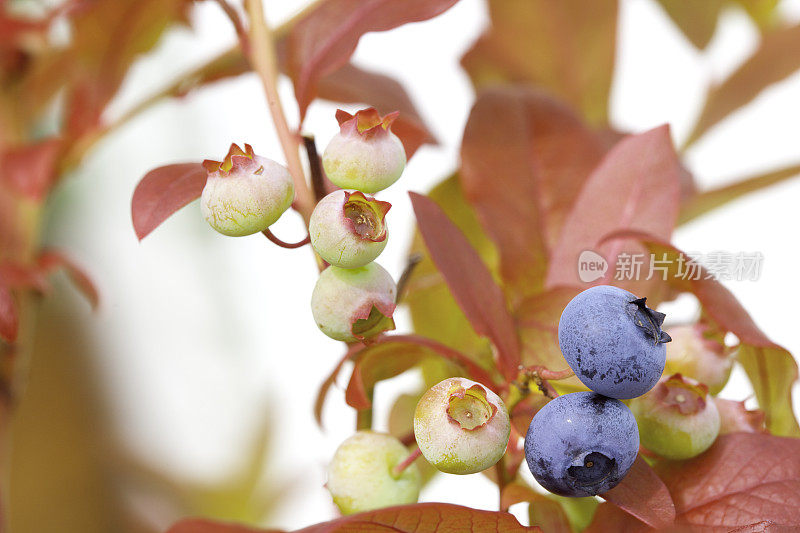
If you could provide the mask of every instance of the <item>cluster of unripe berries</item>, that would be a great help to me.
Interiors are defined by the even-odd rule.
[[[664,458],[685,459],[703,452],[716,440],[721,420],[707,386],[677,373],[660,381],[667,359],[665,343],[673,340],[661,328],[665,316],[645,306],[645,299],[613,286],[596,286],[580,293],[564,308],[558,330],[560,348],[571,370],[590,391],[560,395],[545,405],[532,419],[524,444],[527,463],[536,480],[548,491],[565,496],[593,496],[613,488],[624,478],[636,459],[640,443]],[[403,145],[389,129],[397,114],[382,117],[372,108],[352,114],[336,112],[341,131],[330,141],[321,160],[328,179],[340,188],[319,200],[309,219],[309,240],[317,254],[329,265],[321,274],[312,293],[312,312],[319,329],[331,338],[346,342],[361,341],[392,328],[398,288],[389,274],[373,261],[384,251],[388,236],[385,217],[391,205],[369,196],[392,185],[401,175],[407,162]],[[469,474],[483,471],[497,463],[507,450],[511,428],[509,413],[501,398],[486,386],[463,378],[448,378],[429,389],[419,400],[414,417],[414,436],[421,455],[438,470],[453,474]],[[291,206],[295,195],[292,178],[286,167],[254,153],[251,145],[233,146],[223,162],[204,161],[209,176],[200,201],[203,215],[213,228],[228,236],[242,236],[265,231]],[[406,447],[394,436],[361,430],[340,445],[330,465],[327,486],[340,510],[346,514],[417,501],[421,484],[420,473]],[[676,356],[669,361],[668,370],[681,370],[705,381],[716,394],[727,380],[731,366],[694,327],[675,328]]]

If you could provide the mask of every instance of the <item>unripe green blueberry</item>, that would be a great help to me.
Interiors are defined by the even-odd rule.
[[[390,131],[391,123],[399,116],[397,111],[382,118],[374,108],[357,111],[354,116],[341,110],[337,110],[336,117],[340,126],[340,132],[333,137],[323,153],[322,161],[325,172],[331,182],[344,189],[355,189],[369,193],[375,193],[388,187],[397,181],[405,168],[406,158],[404,147],[399,138]]]
[[[711,395],[719,393],[728,381],[732,367],[732,359],[727,352],[725,346],[717,341],[704,335],[705,327],[699,324],[670,327],[671,342],[666,345],[666,358],[665,375],[678,373],[692,378],[708,386]]]
[[[343,268],[354,268],[363,266],[377,258],[386,246],[388,236],[384,217],[392,205],[387,202],[379,201],[358,191],[337,190],[327,195],[317,204],[310,218],[309,231],[312,246],[323,259],[332,265]]]
[[[464,378],[448,378],[429,389],[422,397],[416,407],[414,419],[414,431],[417,443],[424,457],[434,466],[441,471],[454,474],[469,474],[482,471],[494,465],[504,454],[509,440],[510,430],[509,415],[503,402],[495,393],[482,385]]]
[[[330,266],[322,272],[313,290],[311,302],[313,316],[320,330],[328,336],[334,339],[347,342],[365,339],[384,331],[394,329],[393,314],[395,309],[396,285],[388,272],[376,263],[370,263],[362,267],[349,269]]]
[[[201,196],[201,210],[204,217],[213,228],[224,235],[233,236],[244,236],[263,231],[279,219],[282,214],[291,206],[294,196],[294,188],[292,178],[287,169],[274,161],[254,154],[252,147],[246,143],[244,152],[237,144],[232,144],[229,152],[223,162],[207,160],[202,163],[208,172],[208,178]]]
[[[416,465],[411,464],[398,474],[392,470],[410,454],[407,448],[396,438],[391,435],[369,431],[360,431],[340,444],[329,466],[327,487],[340,511],[346,515],[391,506],[416,503],[418,498],[421,485],[421,478]]]
[[[631,400],[629,406],[635,417],[639,428],[641,444],[646,448],[665,458],[677,460],[687,459],[698,455],[710,447],[718,436],[720,429],[720,416],[713,397],[709,395],[707,387],[691,379],[675,374],[661,382],[645,395]]]

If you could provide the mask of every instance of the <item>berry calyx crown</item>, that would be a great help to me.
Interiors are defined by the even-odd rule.
[[[245,143],[245,148],[243,151],[237,144],[232,143],[228,153],[223,161],[204,160],[202,164],[209,174],[219,177],[224,177],[239,173],[247,173],[259,175],[264,171],[263,166],[256,161],[256,156],[251,145]]]
[[[395,111],[382,117],[375,108],[367,108],[369,109],[359,110],[353,115],[341,109],[337,109],[336,114],[336,118],[340,126],[340,130],[342,134],[351,135],[357,135],[363,138],[368,139],[380,135],[384,135],[389,132],[392,125],[399,115],[399,111]]]
[[[391,206],[390,202],[380,201],[365,195],[362,191],[349,192],[345,191],[345,197],[342,209],[345,222],[356,235],[363,239],[375,242],[383,242],[387,236],[385,217]]]
[[[457,424],[464,430],[471,431],[481,428],[490,422],[497,412],[497,406],[488,400],[486,390],[478,383],[466,389],[461,386],[453,387],[449,392],[448,397],[447,414],[450,421]]]
[[[682,415],[689,415],[697,413],[701,411],[705,408],[708,394],[708,388],[706,385],[684,377],[678,373],[671,376],[657,385],[654,392],[657,400],[661,404],[676,408]]]

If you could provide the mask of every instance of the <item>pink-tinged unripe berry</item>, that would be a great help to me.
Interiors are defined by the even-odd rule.
[[[382,118],[374,108],[357,111],[355,116],[341,110],[337,110],[336,117],[340,125],[340,132],[333,137],[323,153],[322,161],[325,172],[331,182],[344,189],[354,189],[369,193],[375,193],[388,187],[397,181],[405,168],[406,160],[405,150],[401,141],[390,129],[392,122],[399,116],[397,111]]]
[[[720,425],[720,435],[732,433],[743,432],[755,433],[758,432],[766,432],[765,422],[766,416],[764,412],[760,410],[748,410],[745,406],[745,402],[715,398],[715,403],[719,412],[721,424]]]
[[[318,203],[311,216],[309,224],[309,232],[312,246],[321,257],[330,264],[342,268],[354,268],[363,266],[377,258],[386,246],[388,234],[384,217],[392,205],[387,202],[379,201],[358,191],[337,190],[329,194]]]
[[[376,263],[370,263],[362,267],[349,269],[330,266],[322,272],[313,290],[311,302],[313,316],[320,330],[333,339],[349,342],[364,339],[394,328],[393,316],[397,290],[396,285],[388,272]]]
[[[208,172],[208,178],[201,196],[201,210],[204,217],[215,230],[227,236],[244,236],[263,231],[279,219],[282,214],[291,206],[294,198],[294,188],[291,175],[285,167],[274,161],[254,154],[252,147],[246,143],[244,151],[237,144],[232,144],[229,152],[222,162],[207,160],[202,163]]]
[[[645,395],[631,400],[629,406],[637,421],[642,446],[665,458],[679,460],[695,457],[709,448],[715,442],[720,430],[720,416],[713,397],[708,392],[708,388],[694,380],[676,374],[663,380]]]
[[[685,376],[690,377],[706,385],[712,395],[717,394],[721,391],[729,379],[732,367],[732,358],[724,345],[715,339],[706,337],[704,333],[707,328],[701,324],[674,326],[670,330],[672,341],[666,345],[666,358],[665,375],[679,373]]]
[[[501,399],[492,391],[480,384],[464,378],[448,378],[435,385],[424,394],[417,405],[414,418],[414,432],[417,443],[424,457],[440,471],[455,474],[469,474],[482,471],[494,465],[504,454],[509,440],[510,422],[507,410]]]
[[[340,444],[329,466],[328,473],[327,487],[340,511],[346,515],[385,507],[416,503],[418,498],[421,485],[421,478],[417,465],[411,464],[398,473],[393,470],[410,454],[407,448],[396,438],[391,435],[369,431],[360,431]]]

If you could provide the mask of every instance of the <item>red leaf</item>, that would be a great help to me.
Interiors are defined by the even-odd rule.
[[[17,339],[19,324],[19,318],[15,301],[11,292],[5,284],[0,284],[0,339],[12,344]]]
[[[40,293],[44,293],[48,291],[49,285],[43,272],[37,267],[33,267],[11,262],[0,263],[0,280],[10,289],[32,289]]]
[[[800,440],[755,433],[736,433],[719,437],[713,447],[697,458],[682,463],[669,463],[660,468],[660,472],[674,499],[678,514],[676,524],[691,526],[712,532],[724,532],[769,521],[775,531],[797,531],[800,526]]]
[[[132,216],[134,228],[139,241],[144,238],[175,212],[200,196],[205,185],[207,177],[207,172],[200,163],[182,163],[169,165],[157,168],[147,173],[137,186],[132,199]]]
[[[467,377],[483,384],[492,389],[498,389],[492,377],[482,368],[465,355],[436,341],[415,335],[393,335],[384,337],[376,343],[371,345],[354,355],[355,365],[346,392],[346,400],[349,405],[357,409],[365,409],[371,406],[370,393],[377,382],[397,375],[409,369],[426,356],[437,356],[455,363],[463,368]]]
[[[89,301],[93,309],[99,308],[100,299],[98,291],[91,279],[86,273],[81,266],[77,265],[73,260],[58,250],[47,249],[41,252],[37,261],[40,270],[43,274],[47,274],[59,268],[63,268],[73,282]]]
[[[436,139],[422,119],[403,86],[394,79],[384,75],[364,70],[349,63],[319,80],[319,98],[345,103],[359,103],[375,107],[382,116],[396,110],[401,113],[392,125],[392,130],[402,141],[406,151],[407,158],[410,159],[422,144],[437,144]]]
[[[443,12],[455,4],[458,0],[405,0],[401,3],[394,0],[324,0],[316,8],[293,27],[288,38],[288,71],[294,82],[296,96],[302,117],[317,93],[317,82],[324,76],[345,65],[355,49],[361,36],[368,32],[389,30],[406,23],[426,20]]]
[[[668,126],[662,126],[647,132],[625,138],[614,147],[590,176],[573,206],[562,231],[559,244],[553,252],[547,275],[547,286],[581,285],[577,269],[579,255],[585,250],[592,250],[604,256],[610,265],[615,264],[617,256],[621,251],[639,251],[639,244],[621,240],[600,244],[601,238],[613,231],[623,229],[645,231],[668,241],[677,220],[679,204],[679,190],[682,170],[670,138]],[[598,282],[606,282],[615,273],[611,267]],[[650,291],[638,290],[643,294]]]
[[[418,227],[431,257],[444,278],[454,297],[477,333],[490,339],[498,351],[502,373],[506,379],[514,379],[520,362],[520,347],[512,316],[506,306],[502,290],[495,282],[486,266],[458,228],[452,223],[435,202],[421,195],[411,192],[410,196],[417,220]]]
[[[56,164],[62,142],[58,139],[49,139],[30,145],[22,146],[5,151],[0,159],[0,180],[4,181],[12,186],[18,191],[34,200],[42,200],[50,189],[56,178]]]
[[[568,533],[572,532],[567,516],[560,504],[544,495],[538,493],[528,486],[515,482],[506,486],[502,491],[501,502],[502,507],[507,509],[512,505],[522,502],[530,502],[529,511],[531,523],[542,528],[546,533]]]
[[[654,471],[641,457],[637,457],[631,469],[621,483],[609,491],[600,495],[605,499],[645,523],[655,528],[663,528],[673,523],[676,514],[675,505],[666,486]]]
[[[539,528],[522,526],[510,513],[477,510],[461,506],[441,503],[424,503],[413,505],[389,508],[352,515],[328,522],[315,525],[297,531],[294,533],[390,533],[526,533],[541,532]],[[219,524],[203,520],[185,520],[171,527],[166,533],[267,533],[260,530],[249,529],[238,526]]]
[[[465,129],[461,151],[462,166],[460,176],[466,198],[474,207],[483,226],[497,245],[500,254],[502,278],[520,298],[541,291],[546,271],[548,249],[555,246],[564,221],[583,184],[606,150],[600,138],[585,126],[567,107],[543,93],[529,89],[510,87],[483,91],[473,107]]]

